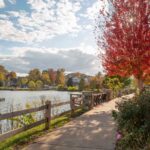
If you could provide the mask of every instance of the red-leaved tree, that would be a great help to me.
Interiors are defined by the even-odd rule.
[[[108,10],[104,9],[100,10],[100,18],[105,18],[105,22],[103,30],[103,38],[99,35],[98,44],[99,48],[105,52],[102,56],[102,60],[104,68],[109,75],[118,75],[126,77],[133,75],[137,79],[138,83],[139,89],[143,89],[143,82],[146,80],[150,80],[150,0],[108,0]]]

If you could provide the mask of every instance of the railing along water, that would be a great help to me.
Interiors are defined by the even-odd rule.
[[[42,111],[44,110],[45,111],[45,115],[44,119],[37,121],[29,125],[24,125],[26,126],[10,131],[5,133],[1,135],[0,136],[0,142],[12,136],[27,130],[37,126],[45,123],[45,128],[47,131],[50,127],[51,115],[51,108],[52,108],[65,105],[68,104],[70,104],[70,101],[58,103],[59,104],[53,104],[52,106],[51,101],[46,101],[45,105],[39,107],[28,109],[18,111],[2,114],[0,114],[0,120],[3,120],[12,118],[23,115],[35,112]]]
[[[57,107],[70,104],[71,114],[72,115],[73,115],[76,109],[80,108],[84,108],[86,105],[87,104],[88,108],[91,109],[95,106],[106,100],[102,93],[99,93],[95,94],[91,92],[90,93],[86,92],[85,94],[84,92],[81,94],[70,94],[70,101],[62,102],[54,104],[51,104],[51,101],[46,101],[45,105],[35,108],[28,109],[12,112],[10,113],[0,114],[0,120],[10,119],[11,118],[27,114],[40,111],[45,111],[45,115],[44,119],[40,120],[28,125],[25,125],[25,126],[18,129],[13,130],[6,133],[0,135],[0,142],[3,141],[8,138],[12,136],[27,130],[37,126],[45,123],[45,128],[47,131],[50,127],[51,117],[51,109]],[[88,103],[86,103],[87,101]]]

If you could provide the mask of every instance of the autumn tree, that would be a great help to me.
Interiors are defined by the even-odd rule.
[[[4,86],[5,76],[4,74],[0,72],[0,86]]]
[[[40,80],[41,76],[41,73],[39,69],[34,69],[30,71],[29,74],[29,80],[35,81]]]
[[[0,86],[5,86],[6,81],[8,72],[5,68],[4,66],[0,65]]]
[[[50,85],[51,83],[51,82],[48,71],[43,71],[41,77],[42,80],[45,85]]]
[[[101,26],[101,31],[103,28],[103,38],[100,36],[98,36],[98,44],[100,51],[104,50],[104,54],[100,55],[102,57],[103,65],[108,75],[119,75],[124,77],[128,77],[132,75],[135,77],[138,82],[138,86],[140,90],[143,88],[143,81],[150,79],[150,22],[150,4],[149,0],[108,0],[109,7],[111,10],[105,8],[100,10],[100,16],[101,20],[105,20],[104,22],[104,26]],[[100,25],[97,26],[100,27]]]
[[[96,79],[96,88],[99,90],[102,86],[103,78],[101,73],[99,72],[98,72],[95,77]]]
[[[57,72],[56,71],[52,69],[48,69],[49,79],[50,79],[52,84],[54,85],[56,82],[56,78]]]
[[[5,68],[4,66],[0,65],[0,72],[6,75],[8,72]]]
[[[101,73],[99,71],[95,76],[91,77],[90,84],[91,89],[95,90],[94,89],[100,90],[100,88],[102,88],[103,77]]]
[[[16,72],[12,71],[8,73],[7,78],[10,80],[16,79],[17,77]]]
[[[90,82],[90,87],[92,90],[96,89],[96,85],[97,83],[95,75],[94,77],[91,77]]]
[[[65,85],[65,78],[64,71],[66,70],[62,69],[58,69],[57,71],[56,82],[59,86],[59,83],[61,85]]]

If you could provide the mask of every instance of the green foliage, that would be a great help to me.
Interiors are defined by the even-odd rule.
[[[95,76],[91,78],[90,83],[90,87],[93,91],[94,90],[100,91],[100,87],[101,89],[102,87],[103,78],[100,72],[99,73],[95,75]]]
[[[38,89],[42,89],[43,87],[43,82],[41,80],[37,80],[39,81],[36,81],[36,88]]]
[[[96,87],[97,82],[95,77],[92,77],[90,81],[90,87],[93,91],[94,89],[95,91]]]
[[[28,76],[30,81],[33,80],[31,81],[36,81],[40,79],[41,77],[41,73],[39,69],[34,69],[29,72],[29,76]]]
[[[72,78],[69,78],[67,82],[67,86],[70,87],[68,86],[73,86],[73,83]]]
[[[27,77],[23,77],[21,80],[21,85],[27,85],[28,81],[28,78]]]
[[[28,83],[28,78],[26,77],[19,77],[17,83],[18,86],[22,88],[25,87],[27,87]]]
[[[66,89],[64,85],[60,84],[57,86],[57,90],[65,90]]]
[[[68,89],[68,91],[77,91],[79,89],[77,87],[73,86],[69,86]]]
[[[112,87],[116,84],[117,87],[115,88],[119,87],[117,88],[121,87],[119,88],[124,88],[130,86],[132,80],[129,78],[125,78],[118,76],[105,76],[104,80],[103,81],[103,86],[105,86],[107,88],[114,88]]]
[[[36,85],[34,81],[29,81],[28,86],[30,89],[35,89],[36,87]]]
[[[82,77],[79,84],[79,89],[80,91],[84,90],[85,86],[85,81]]]
[[[106,78],[106,80],[104,82],[105,86],[113,91],[113,95],[114,97],[117,96],[117,92],[121,89],[123,88],[123,84],[119,81],[119,79],[115,77],[116,78],[108,78],[110,77]]]
[[[121,133],[123,136],[121,140],[117,143],[117,149],[120,150],[128,149],[129,150],[138,150],[143,149],[147,146],[148,142],[148,139],[150,139],[150,93],[149,91],[145,91],[139,95],[136,96],[130,100],[124,100],[117,105],[119,111],[118,112],[116,111],[113,112],[113,115],[118,125],[118,129]]]
[[[117,94],[120,90],[124,88],[129,87],[129,86],[131,83],[131,79],[129,78],[125,78],[118,76],[105,76],[104,80],[103,81],[103,85],[104,87],[112,90],[113,91],[113,95],[114,97],[118,95]]]
[[[13,123],[14,125],[15,123],[15,128],[24,127],[26,125],[28,125],[33,123],[37,120],[36,119],[35,113],[31,113],[23,115],[17,117],[11,118],[10,119]],[[30,109],[31,108],[31,104],[27,103],[26,105],[26,109]]]

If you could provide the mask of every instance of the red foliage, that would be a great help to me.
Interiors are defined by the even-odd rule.
[[[102,46],[105,51],[105,53],[103,56],[103,65],[106,71],[109,75],[113,75],[128,76],[134,75],[134,77],[143,81],[149,77],[150,77],[150,1],[148,0],[112,0],[111,5],[114,11],[112,12],[111,10],[110,14],[106,13],[100,14],[105,16],[103,17],[107,18],[106,15],[111,17],[109,17],[106,21],[104,33],[104,39],[102,43],[99,39],[98,43],[99,47]]]
[[[57,72],[56,71],[52,69],[48,69],[49,76],[52,83],[53,84],[55,84],[56,80],[56,79]]]

